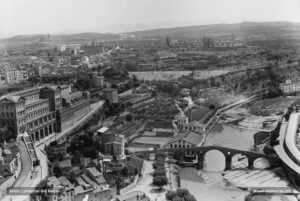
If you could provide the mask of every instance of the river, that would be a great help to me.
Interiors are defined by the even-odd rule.
[[[204,143],[203,146],[207,146],[214,145],[231,148],[236,149],[244,150],[247,151],[253,146],[254,142],[253,135],[259,131],[232,127],[227,125],[224,125],[216,124],[211,130],[209,134],[208,134]]]
[[[198,201],[237,201],[244,200],[244,198],[248,193],[247,191],[243,191],[237,188],[232,187],[225,182],[221,174],[225,166],[224,161],[224,155],[217,151],[211,151],[206,154],[205,160],[206,166],[203,173],[207,179],[204,179],[198,176],[194,168],[183,168],[180,173],[181,183],[181,188],[187,188],[195,196]],[[257,131],[236,128],[224,125],[216,124],[207,136],[206,140],[203,146],[216,145],[231,148],[239,149],[244,150],[248,150],[252,147],[253,143],[253,136]]]

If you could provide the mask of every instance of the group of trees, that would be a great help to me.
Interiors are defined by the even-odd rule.
[[[75,164],[79,162],[80,162],[80,157],[88,157],[94,159],[98,157],[98,153],[101,149],[101,146],[99,142],[93,137],[93,133],[91,132],[87,132],[82,135],[79,135],[75,137],[71,140],[70,146],[68,147],[67,152],[73,154],[72,163]]]
[[[179,86],[169,81],[160,81],[156,83],[157,90],[162,92],[165,93],[166,93],[172,96],[176,96],[180,93],[180,89]]]
[[[114,79],[118,78],[123,79],[128,77],[128,71],[125,69],[109,68],[105,70],[103,74],[104,75],[106,79]]]
[[[124,112],[125,106],[118,103],[110,103],[109,100],[106,100],[103,106],[103,111],[106,117],[107,116],[113,116],[118,114],[122,112],[123,110]]]
[[[6,126],[0,126],[0,143],[4,143],[2,142],[7,141],[11,139],[16,137],[13,131],[11,130]]]
[[[196,201],[195,197],[186,189],[180,189],[180,188],[176,191],[168,191],[166,194],[166,199],[169,201]]]
[[[74,83],[74,87],[82,91],[90,90],[91,89],[97,87],[93,81],[92,77],[89,75],[86,75],[82,76],[78,77],[78,78],[75,84]]]
[[[164,185],[167,185],[168,181],[166,174],[165,165],[166,154],[160,152],[156,154],[156,160],[153,164],[154,171],[153,174],[153,185],[158,186],[160,191]]]

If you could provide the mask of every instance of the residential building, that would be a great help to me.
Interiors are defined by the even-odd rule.
[[[22,81],[27,80],[29,78],[27,69],[26,69],[22,67],[15,67],[17,68],[11,67],[6,67],[5,70],[5,79],[8,84],[18,83]]]
[[[125,158],[125,139],[124,135],[116,134],[107,131],[102,134],[100,134],[100,137],[101,143],[104,148],[103,153],[109,155],[113,156],[114,159],[120,160]]]
[[[107,187],[99,188],[95,188],[88,185],[79,185],[75,187],[75,201],[111,201],[112,197],[112,193],[111,189]]]
[[[300,81],[294,81],[290,79],[287,79],[285,83],[280,83],[280,85],[279,86],[283,93],[287,94],[296,93],[300,92]]]
[[[56,194],[54,194],[56,193],[47,195],[47,201],[74,201],[75,199],[75,194],[74,190],[75,190],[74,186],[67,178],[63,176],[58,178],[54,176],[47,178],[47,187],[54,190],[58,190],[60,192]]]
[[[102,173],[98,171],[95,167],[91,167],[86,169],[87,171],[87,175],[95,181],[96,181],[98,185],[103,186],[107,186],[107,183]]]
[[[11,143],[8,143],[4,144],[4,148],[0,150],[0,176],[1,174],[0,183],[0,200],[7,192],[7,188],[11,187],[19,176],[21,168],[21,164],[19,150],[15,142]]]

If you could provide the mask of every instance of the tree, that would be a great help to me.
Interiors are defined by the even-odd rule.
[[[189,191],[186,189],[178,189],[177,192],[178,196],[183,197],[184,197],[184,196],[189,194]]]
[[[126,121],[130,121],[131,123],[132,119],[132,115],[130,114],[126,116]]]
[[[62,172],[59,166],[57,165],[55,166],[54,166],[53,170],[53,174],[57,177],[58,177],[62,176]]]
[[[167,177],[165,176],[157,176],[153,177],[153,185],[158,186],[161,191],[162,187],[168,183]]]
[[[4,126],[5,127],[1,127],[0,130],[0,141],[1,143],[8,140],[8,139],[12,138],[14,134],[13,133],[8,127]]]

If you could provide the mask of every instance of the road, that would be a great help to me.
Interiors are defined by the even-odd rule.
[[[46,178],[48,174],[48,170],[47,159],[46,155],[39,149],[37,147],[36,152],[37,156],[40,161],[40,166],[35,168],[35,170],[33,174],[31,174],[31,160],[28,152],[24,143],[22,139],[22,135],[17,138],[17,143],[19,150],[21,162],[21,169],[20,174],[13,186],[14,187],[31,187],[33,188],[40,183],[40,181]],[[0,200],[2,201],[25,201],[29,200],[29,195],[7,195]]]
[[[21,136],[20,135],[17,139],[17,145],[19,149],[19,151],[21,162],[21,169],[20,174],[16,181],[15,180],[14,186],[22,186],[22,185],[27,178],[31,171],[31,166],[32,162],[29,154],[26,148],[24,141],[23,141]]]
[[[142,179],[138,182],[137,186],[129,191],[127,193],[135,191],[141,191],[145,193],[150,199],[150,201],[166,201],[165,194],[167,190],[171,190],[171,185],[165,186],[164,185],[164,189],[160,192],[158,191],[158,187],[152,185],[152,181],[153,179],[152,174],[154,170],[152,166],[153,162],[151,161],[144,160],[145,166]],[[167,167],[167,172],[169,173],[170,170]],[[168,175],[167,173],[168,178],[170,178]]]

